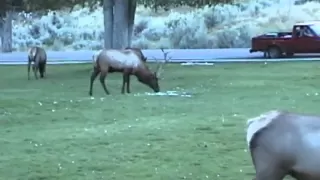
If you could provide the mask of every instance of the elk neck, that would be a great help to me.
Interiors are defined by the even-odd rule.
[[[137,77],[138,81],[142,82],[146,82],[149,77],[153,75],[153,72],[152,72],[146,67],[142,68],[138,68],[134,73],[135,76]]]

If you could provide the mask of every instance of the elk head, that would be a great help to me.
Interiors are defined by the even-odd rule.
[[[163,71],[163,65],[170,61],[171,60],[171,56],[168,60],[168,56],[169,52],[165,52],[162,47],[161,50],[163,52],[164,58],[164,62],[160,62],[159,60],[156,60],[156,58],[154,58],[158,63],[156,70],[151,76],[150,74],[148,81],[150,83],[147,83],[149,87],[153,89],[155,92],[159,92],[160,91],[159,84],[158,80],[160,79],[162,71]]]

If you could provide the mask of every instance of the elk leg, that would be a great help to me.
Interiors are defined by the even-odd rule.
[[[43,77],[46,78],[46,62],[44,62],[43,69]]]
[[[44,62],[40,62],[39,64],[39,68],[40,78],[44,78],[45,65]]]
[[[283,169],[281,165],[281,160],[274,157],[275,156],[269,153],[272,153],[265,150],[266,149],[259,147],[261,148],[256,148],[251,150],[252,152],[253,162],[256,172],[256,180],[282,180],[286,176],[288,172]]]
[[[35,63],[33,66],[33,70],[35,78],[38,79],[37,70],[38,72],[38,67]]]
[[[125,85],[127,85],[127,93],[130,93],[130,90],[128,90],[130,78],[129,80],[130,76],[130,74],[129,70],[126,70],[126,68],[123,72],[123,80],[121,92],[123,95],[125,92]]]
[[[91,75],[90,82],[89,95],[92,96],[92,94],[93,84],[96,78],[100,72],[98,68],[94,68],[92,74]]]
[[[107,75],[108,71],[101,71],[100,78],[100,82],[106,94],[109,95],[110,94],[107,88],[106,89],[105,79]]]
[[[127,93],[130,93],[130,74],[128,74],[127,77]]]
[[[30,73],[31,61],[29,59],[28,64],[28,69],[27,67],[28,75],[28,80],[30,80]]]
[[[125,72],[123,72],[123,80],[122,84],[121,93],[124,94],[125,89],[125,85],[127,80]]]

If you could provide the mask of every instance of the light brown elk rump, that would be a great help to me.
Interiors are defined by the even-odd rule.
[[[276,110],[270,111],[259,116],[248,120],[247,135],[247,142],[250,150],[253,163],[256,173],[256,180],[282,180],[287,174],[298,180],[320,180],[320,116],[294,113]]]
[[[144,61],[142,57],[135,51],[130,49],[124,50],[108,50],[101,50],[96,56],[95,64],[94,65],[90,80],[90,84],[89,95],[92,96],[93,82],[100,73],[100,82],[106,94],[110,94],[107,88],[105,83],[105,79],[107,75],[110,71],[113,72],[121,72],[123,75],[123,81],[121,91],[123,94],[126,86],[127,93],[130,93],[130,75],[134,75],[137,77],[138,81],[150,87],[155,92],[159,92],[160,88],[158,82],[159,73],[162,65],[159,63],[158,69],[155,73],[150,70],[147,65]]]
[[[28,79],[30,79],[30,68],[32,63],[33,63],[32,70],[33,68],[34,75],[36,79],[38,79],[38,75],[37,74],[39,70],[40,76],[42,78],[44,78],[46,74],[46,70],[47,56],[46,52],[43,48],[39,47],[31,47],[28,51]]]

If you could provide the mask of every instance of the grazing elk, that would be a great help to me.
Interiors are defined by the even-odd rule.
[[[96,54],[96,58],[92,74],[91,73],[89,95],[92,96],[93,82],[100,73],[100,81],[103,88],[106,94],[110,94],[105,84],[105,78],[109,72],[123,72],[123,80],[121,92],[123,95],[125,92],[125,84],[126,86],[127,93],[130,93],[130,75],[135,75],[140,82],[148,86],[156,92],[161,91],[159,86],[158,81],[163,64],[159,63],[156,72],[153,73],[149,68],[143,59],[143,57],[136,51],[131,49],[119,50],[101,50],[97,56]],[[165,62],[167,62],[167,56],[168,52],[165,52],[161,49],[164,54]]]
[[[46,73],[46,69],[47,57],[46,51],[43,48],[35,46],[36,47],[31,47],[28,51],[28,79],[30,79],[30,68],[32,63],[33,63],[32,70],[33,68],[34,75],[37,80],[38,78],[37,72],[39,71],[41,79],[42,77],[43,79]]]
[[[253,163],[256,173],[256,180],[282,180],[287,174],[298,180],[320,180],[320,116],[294,113],[276,110],[274,110],[248,120],[247,125],[247,134],[246,138],[250,150]]]

